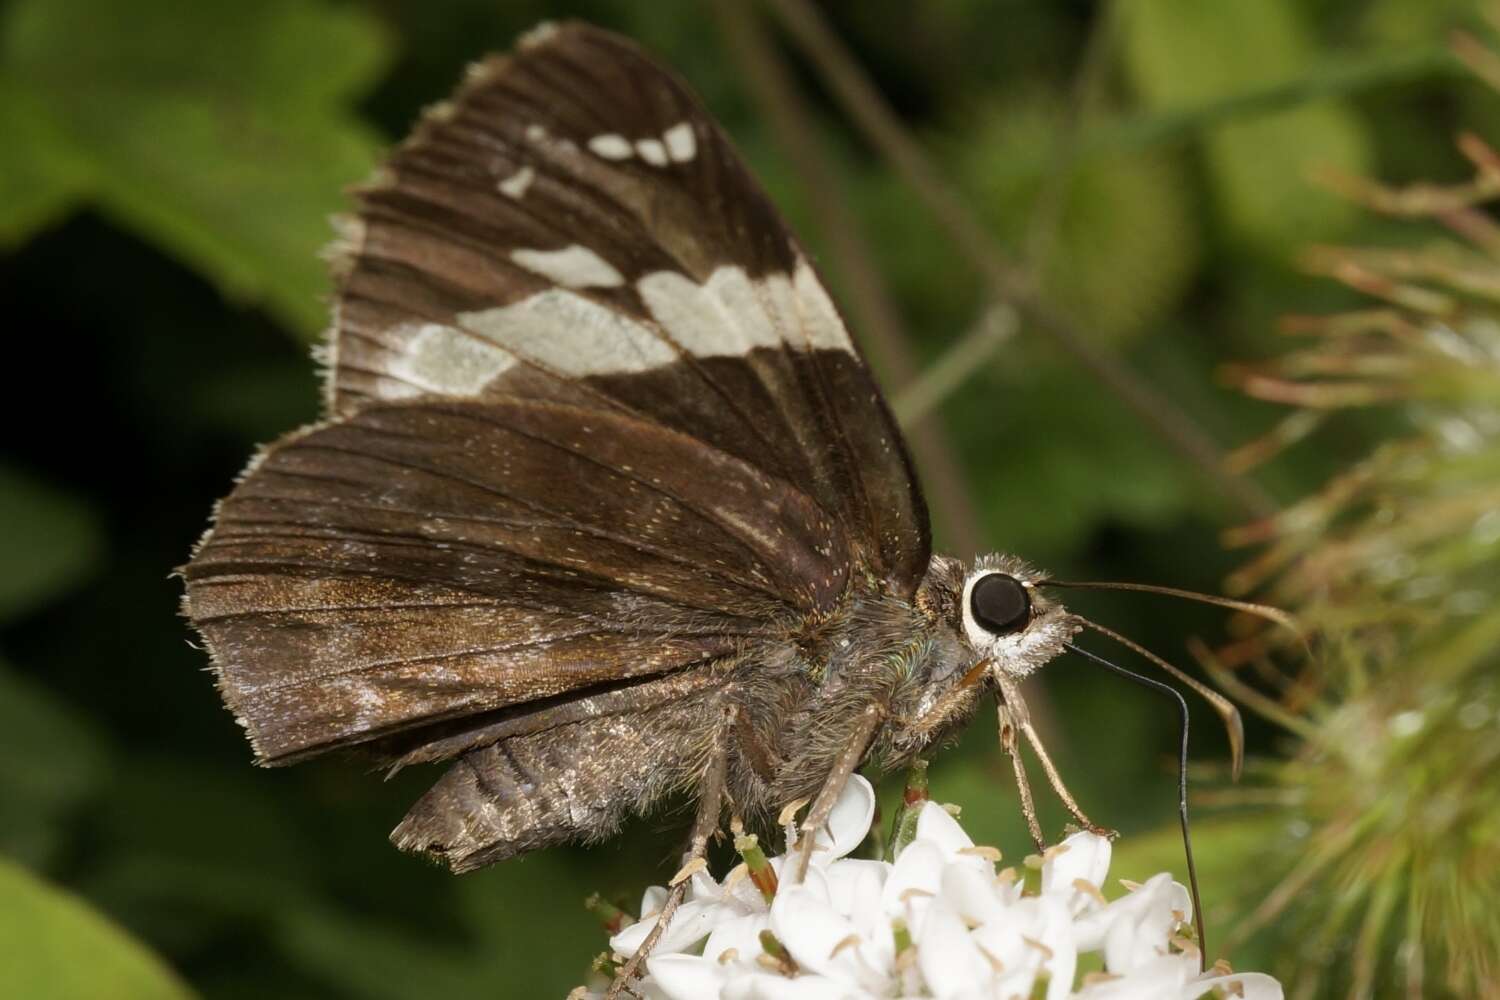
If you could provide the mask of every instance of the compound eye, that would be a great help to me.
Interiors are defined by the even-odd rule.
[[[1013,577],[1000,573],[991,573],[984,576],[973,585],[970,592],[970,612],[975,623],[992,634],[1003,635],[1017,631],[1029,623],[1031,604],[1025,588]]]

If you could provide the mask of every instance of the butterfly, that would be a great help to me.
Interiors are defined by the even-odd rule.
[[[336,294],[327,351],[326,419],[275,441],[252,460],[185,568],[185,611],[206,642],[222,696],[263,764],[283,765],[342,748],[360,748],[393,768],[443,762],[447,768],[391,834],[395,844],[464,871],[560,843],[598,841],[675,792],[698,802],[686,859],[700,858],[725,817],[762,823],[792,802],[810,801],[803,829],[818,830],[856,767],[901,767],[950,734],[993,697],[1034,839],[1043,842],[1016,747],[1026,738],[1077,820],[1095,829],[1063,786],[1028,717],[1018,683],[1068,648],[1086,623],[1055,600],[1040,572],[1009,554],[962,560],[933,552],[926,508],[901,431],[812,261],[689,87],[628,40],[588,25],[570,23],[536,28],[511,53],[476,64],[451,99],[432,108],[357,197],[334,259]]]

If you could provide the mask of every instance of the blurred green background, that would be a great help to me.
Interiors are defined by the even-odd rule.
[[[911,361],[870,349],[899,409],[927,408],[925,440],[954,463],[937,481],[940,540],[1016,552],[1064,576],[1158,582],[1213,591],[1244,556],[1223,550],[1220,532],[1253,516],[1220,477],[1206,476],[1029,322],[986,336],[987,290],[901,175],[871,149],[784,31],[755,4],[445,0],[3,0],[0,4],[0,314],[9,344],[0,413],[0,994],[21,997],[556,997],[578,982],[605,939],[579,902],[591,891],[632,894],[671,873],[682,813],[649,818],[603,848],[557,850],[459,879],[394,851],[384,837],[436,772],[411,770],[386,783],[354,759],[257,770],[178,614],[178,566],[254,447],[318,416],[318,378],[308,353],[325,321],[327,218],[426,104],[444,97],[467,64],[544,18],[583,17],[635,36],[691,80],[847,297],[851,278],[817,210],[831,198],[851,211],[888,291]],[[1448,30],[1477,20],[1466,0],[929,0],[921,4],[824,3],[828,20],[958,192],[966,211],[1034,277],[1038,295],[1097,347],[1180,408],[1183,420],[1226,449],[1254,438],[1283,414],[1221,384],[1219,365],[1276,353],[1279,315],[1347,307],[1354,295],[1297,270],[1300,251],[1318,241],[1381,241],[1388,228],[1311,182],[1324,167],[1400,180],[1467,175],[1451,140],[1460,129],[1500,134],[1500,105],[1446,55]],[[1126,833],[1114,874],[1139,877],[1181,860],[1173,837],[1172,708],[1081,663],[1056,662],[1038,682],[1040,711],[1062,770],[1093,817]],[[985,713],[932,770],[935,796],[962,804],[969,829],[1015,858],[1029,849],[992,719]],[[767,27],[834,174],[816,191],[745,69],[742,26],[727,7]],[[1222,638],[1221,614],[1177,603],[1087,595],[1084,611],[1179,660],[1186,637]],[[1255,486],[1272,505],[1300,497],[1368,448],[1388,427],[1376,416],[1348,422],[1269,468]],[[1223,780],[1224,741],[1212,714],[1195,705],[1197,773],[1208,787]],[[934,364],[953,375],[920,398],[897,389]],[[1252,717],[1251,754],[1276,756],[1283,745]],[[1275,963],[1251,942],[1236,966]],[[1044,791],[1044,819],[1055,832],[1064,818]],[[1215,838],[1201,861],[1212,879]]]

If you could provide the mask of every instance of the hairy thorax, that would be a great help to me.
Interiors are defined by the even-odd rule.
[[[961,725],[990,686],[986,674],[968,676],[977,659],[947,619],[949,608],[921,593],[911,602],[876,590],[855,588],[833,613],[806,623],[783,642],[738,665],[723,693],[733,720],[729,737],[729,791],[736,808],[747,821],[776,815],[787,803],[814,796],[840,755],[848,751],[851,733],[865,712],[878,712],[880,722],[866,761],[879,770],[902,765]]]

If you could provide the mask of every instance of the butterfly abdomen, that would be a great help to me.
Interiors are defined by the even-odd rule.
[[[714,712],[715,697],[699,695],[637,713],[606,716],[501,741],[463,755],[412,808],[390,836],[400,849],[425,854],[445,863],[456,873],[472,870],[532,850],[573,842],[594,842],[612,835],[628,817],[641,813],[679,787],[690,783],[712,747],[704,715]]]

